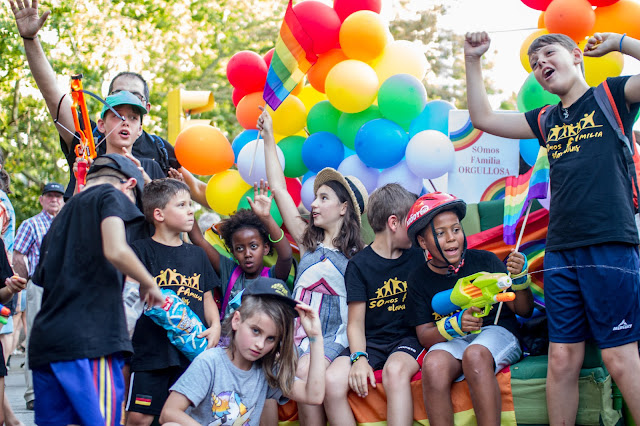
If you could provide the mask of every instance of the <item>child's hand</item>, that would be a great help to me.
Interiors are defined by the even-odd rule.
[[[465,57],[474,58],[480,58],[489,48],[491,41],[489,35],[485,32],[476,32],[472,33],[466,33],[465,38],[464,47],[464,51]]]
[[[317,312],[310,306],[299,301],[295,308],[298,313],[300,317],[301,324],[309,339],[322,339],[321,324]]]
[[[31,7],[29,5],[29,0],[16,0],[18,1],[9,0],[10,6],[15,18],[20,36],[24,38],[34,38],[42,27],[50,14],[50,11],[43,12],[42,16],[38,16],[38,0],[33,0]]]
[[[615,33],[596,33],[589,38],[584,48],[584,56],[595,57],[600,57],[612,51],[619,51],[620,47],[620,42],[622,35]]]
[[[122,147],[123,154],[124,156],[132,161],[142,174],[144,182],[145,185],[151,182],[152,180],[148,174],[146,172],[142,166],[140,160],[139,160],[130,153],[127,149],[127,148]]]
[[[258,119],[257,124],[257,129],[261,132],[263,136],[268,135],[273,136],[273,124],[272,119],[268,111],[263,107],[259,107],[262,111],[262,112]],[[266,137],[265,140],[266,142]]]
[[[251,197],[247,197],[247,199],[253,212],[261,219],[267,218],[271,215],[270,211],[273,198],[273,194],[268,195],[268,185],[265,181],[261,179],[260,184],[254,183],[254,200],[251,199]]]
[[[348,381],[350,387],[359,397],[363,398],[368,395],[368,380],[375,389],[376,383],[374,372],[372,368],[365,357],[360,357],[356,362],[352,364],[349,374]]]
[[[196,336],[199,338],[207,338],[207,349],[214,348],[218,343],[220,338],[220,334],[221,330],[219,326],[212,326],[203,331],[200,335]]]
[[[149,308],[156,306],[160,306],[164,304],[165,298],[157,285],[149,286],[151,287],[141,285],[139,290],[140,294],[140,298],[143,303]]]
[[[27,284],[27,280],[21,277],[14,275],[14,276],[6,278],[5,285],[13,295],[25,289]]]
[[[174,179],[184,182],[184,178],[181,172],[171,167],[168,172],[168,177]]]
[[[465,332],[479,331],[483,324],[483,319],[473,316],[473,312],[483,312],[480,308],[473,306],[464,311],[461,320],[461,329]]]
[[[506,265],[508,270],[512,275],[516,275],[522,272],[525,263],[525,259],[523,254],[514,250],[512,250],[507,259]]]

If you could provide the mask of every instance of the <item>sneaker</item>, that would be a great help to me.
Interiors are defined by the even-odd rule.
[[[34,410],[34,400],[26,402],[26,409],[29,410]]]

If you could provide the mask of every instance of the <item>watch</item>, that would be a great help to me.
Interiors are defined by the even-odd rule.
[[[368,360],[367,361],[369,360],[367,352],[366,352],[359,351],[355,352],[350,355],[350,359],[352,364],[356,362],[360,357],[364,357]]]

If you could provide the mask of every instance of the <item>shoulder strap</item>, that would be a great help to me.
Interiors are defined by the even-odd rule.
[[[539,130],[542,136],[543,141],[546,145],[547,140],[546,137],[547,139],[548,126],[546,126],[546,115],[543,119],[542,115],[553,105],[547,105],[543,107],[542,107],[538,115],[538,122]]]
[[[227,284],[227,287],[221,304],[220,313],[220,320],[224,319],[225,312],[230,298],[231,291],[238,279],[242,274],[242,269],[238,266],[234,267],[234,268]]]

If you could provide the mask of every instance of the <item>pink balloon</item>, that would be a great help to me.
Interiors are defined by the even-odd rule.
[[[551,2],[553,0],[521,0],[525,5],[531,8],[536,10],[545,11]]]
[[[370,10],[374,12],[379,14],[381,10],[382,4],[381,6],[382,0],[334,0],[333,7],[337,13],[341,21],[343,21],[351,14],[357,11],[362,10]]]
[[[337,46],[339,42],[339,31],[341,23],[340,19],[334,9],[324,4],[314,0],[307,0],[295,5],[293,9],[297,17],[303,28],[312,39],[314,44],[314,50],[316,54],[321,54]]]
[[[269,67],[275,50],[275,48],[271,48],[263,57],[263,58],[267,66],[267,68]]]

